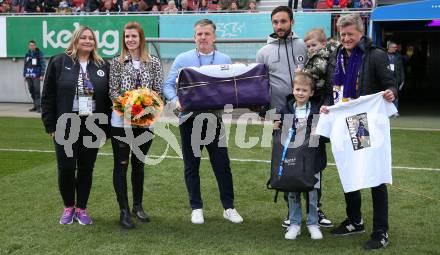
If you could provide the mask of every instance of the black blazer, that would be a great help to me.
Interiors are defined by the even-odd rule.
[[[42,116],[42,120],[47,133],[55,133],[57,120],[63,113],[72,113],[72,108],[74,99],[76,92],[80,70],[80,66],[79,62],[74,63],[67,54],[63,53],[50,58],[46,72],[41,100]],[[106,62],[99,67],[91,62],[87,65],[87,70],[90,79],[94,87],[94,97],[96,105],[95,113],[105,113],[108,117],[108,121],[106,125],[100,125],[107,134],[108,129],[112,103],[109,97],[109,64]]]

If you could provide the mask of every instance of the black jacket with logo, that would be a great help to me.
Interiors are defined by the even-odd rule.
[[[79,62],[74,62],[67,54],[63,53],[50,58],[46,72],[41,100],[42,114],[42,119],[47,133],[51,133],[55,132],[58,118],[65,113],[72,113],[72,107],[78,84],[78,80],[80,72],[80,66]],[[109,64],[106,62],[99,67],[91,61],[87,66],[87,71],[90,80],[94,88],[94,99],[96,103],[96,108],[94,113],[103,113],[107,115],[108,119],[106,124],[99,126],[108,132],[108,122],[110,118],[112,104],[109,95]]]

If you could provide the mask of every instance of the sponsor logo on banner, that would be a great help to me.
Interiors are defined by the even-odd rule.
[[[73,25],[71,29],[64,29],[57,31],[48,29],[48,23],[45,19],[42,22],[42,30],[43,48],[48,48],[49,46],[55,49],[60,48],[67,48],[68,46],[74,30],[80,26],[80,23],[76,22]],[[115,55],[119,50],[119,30],[108,30],[104,31],[96,30],[94,32],[97,38],[98,46],[102,51],[106,55]]]
[[[63,52],[68,47],[74,31],[81,25],[88,26],[94,31],[97,40],[98,52],[102,57],[109,58],[118,54],[121,49],[122,34],[124,25],[130,21],[135,21],[141,24],[145,32],[145,37],[158,37],[158,16],[132,16],[128,15],[120,16],[97,16],[91,15],[89,16],[11,16],[6,17],[6,41],[8,42],[7,53],[7,57],[22,57],[27,49],[29,40],[35,40],[38,46],[43,52],[45,57],[49,57]]]

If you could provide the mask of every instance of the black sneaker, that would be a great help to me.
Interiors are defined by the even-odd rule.
[[[373,232],[371,236],[371,239],[367,241],[364,245],[364,249],[369,250],[373,250],[382,248],[386,247],[389,243],[388,239],[388,235],[387,232],[377,231],[378,232]]]
[[[361,222],[357,224],[352,221],[348,219],[346,219],[337,227],[331,231],[332,235],[348,235],[352,234],[361,233],[365,232],[364,224],[362,219]]]
[[[284,218],[281,225],[283,228],[288,228],[290,225],[290,219],[288,218]]]
[[[334,226],[330,220],[326,218],[326,217],[323,211],[319,210],[318,211],[318,225],[322,227],[332,227]]]

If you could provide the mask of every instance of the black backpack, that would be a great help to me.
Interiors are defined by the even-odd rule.
[[[310,127],[304,127],[302,130],[290,128],[288,135],[282,135],[281,129],[273,131],[273,143],[271,167],[271,172],[270,177],[267,183],[267,188],[277,190],[275,197],[276,202],[278,191],[289,192],[305,192],[313,190],[318,180],[315,176],[317,172],[316,159],[318,147],[313,147],[309,146],[310,138]],[[297,140],[295,144],[295,139]]]

